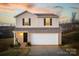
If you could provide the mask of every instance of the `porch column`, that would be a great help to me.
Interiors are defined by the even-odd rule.
[[[59,36],[59,45],[62,45],[62,32],[60,27]]]
[[[14,39],[13,42],[14,40],[13,44],[15,45],[16,41],[16,32],[14,30],[13,35],[14,35]]]

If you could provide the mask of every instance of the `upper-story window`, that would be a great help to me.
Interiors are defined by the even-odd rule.
[[[44,26],[52,26],[52,18],[44,18]]]
[[[23,25],[26,26],[30,26],[31,24],[31,18],[23,18],[22,22],[23,20]]]

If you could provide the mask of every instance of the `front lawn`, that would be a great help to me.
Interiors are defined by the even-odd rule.
[[[28,54],[30,50],[30,48],[28,47],[26,48],[12,48],[2,52],[0,52],[0,56],[23,56]]]
[[[63,40],[62,42],[63,44],[62,43],[63,47],[62,45],[63,49],[65,49],[66,52],[67,50],[70,54],[75,55],[79,55],[79,31],[77,31],[73,32],[71,34],[71,32],[63,35],[63,39],[61,40]]]
[[[17,46],[14,47],[13,44],[13,38],[3,38],[5,39],[0,39],[0,56],[23,56],[28,54],[30,50],[31,49],[27,46],[26,48],[20,48]]]
[[[0,39],[0,52],[4,51],[12,47],[13,43],[13,38],[3,38],[5,39]]]

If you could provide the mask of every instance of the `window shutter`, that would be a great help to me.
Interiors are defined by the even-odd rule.
[[[50,25],[52,25],[52,18],[50,18]]]
[[[24,17],[22,20],[22,24],[24,25]]]
[[[44,17],[44,27],[46,24],[46,19]]]
[[[29,18],[29,27],[31,24],[31,18]]]

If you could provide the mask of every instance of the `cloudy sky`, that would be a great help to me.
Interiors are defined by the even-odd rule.
[[[69,3],[71,4],[65,3],[35,3],[37,4],[29,3],[24,3],[26,4],[18,3],[20,4],[14,3],[0,3],[0,23],[10,23],[15,24],[15,20],[14,16],[15,16],[20,13],[26,10],[32,13],[51,13],[58,14],[60,17],[60,19],[59,19],[61,23],[70,22],[72,17],[72,12],[76,12],[77,13],[76,16],[76,20],[79,20],[79,4],[77,3]]]

